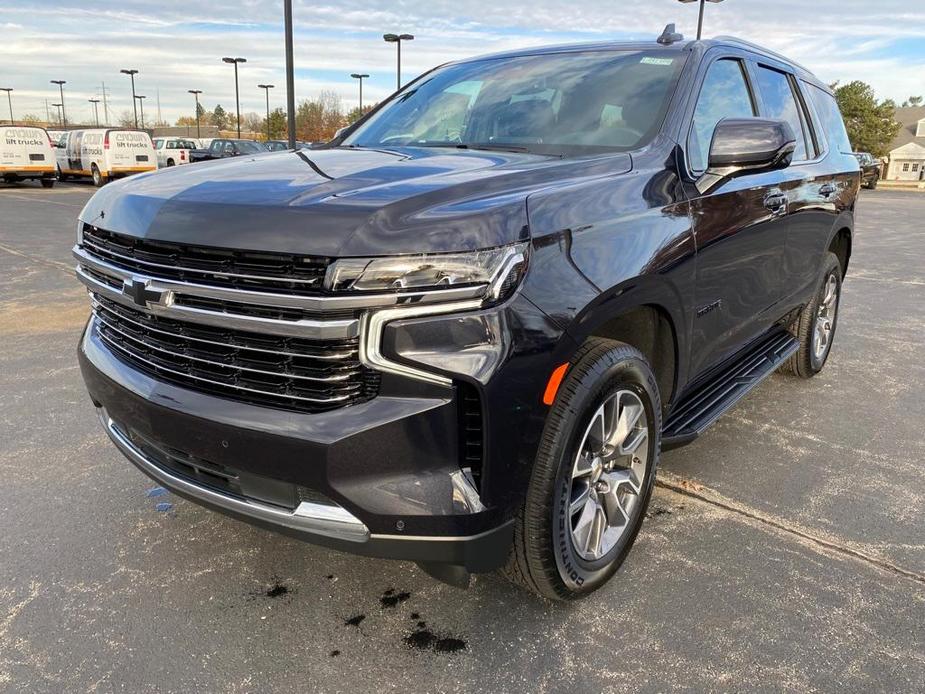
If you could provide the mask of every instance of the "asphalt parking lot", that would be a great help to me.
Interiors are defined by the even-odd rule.
[[[68,183],[49,190],[25,184],[0,187],[0,683],[0,690],[37,692],[458,691],[533,692],[715,690],[923,691],[925,679],[925,194],[862,190],[854,249],[834,348],[827,369],[809,383],[776,374],[690,447],[664,454],[660,485],[638,542],[616,580],[587,601],[567,606],[542,603],[493,576],[480,576],[466,593],[435,582],[412,565],[353,557],[290,540],[225,518],[170,496],[150,496],[153,485],[121,457],[102,432],[80,378],[74,350],[89,308],[70,263],[76,215],[94,188]]]

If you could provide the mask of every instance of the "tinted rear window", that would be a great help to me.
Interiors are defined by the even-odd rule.
[[[851,153],[852,149],[839,108],[835,99],[832,95],[816,86],[809,84],[807,89],[821,123],[829,148],[844,153]]]

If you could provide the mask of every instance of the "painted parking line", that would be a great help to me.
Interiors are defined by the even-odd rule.
[[[85,204],[70,203],[51,200],[35,195],[19,195],[13,194],[3,191],[3,196],[19,200],[30,201],[36,201],[63,206],[82,208]]]

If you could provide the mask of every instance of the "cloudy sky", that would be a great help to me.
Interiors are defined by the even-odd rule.
[[[69,120],[90,120],[92,111],[88,99],[101,96],[104,81],[113,115],[131,108],[130,85],[120,68],[138,68],[136,90],[147,97],[145,112],[154,116],[158,92],[163,119],[171,121],[193,112],[191,89],[202,89],[204,105],[234,107],[233,69],[219,60],[226,55],[248,58],[240,71],[242,113],[264,110],[263,92],[255,85],[272,82],[271,107],[285,105],[282,0],[4,0],[0,5],[0,87],[13,87],[14,113],[44,115],[46,98],[52,104],[59,98],[51,79],[64,79]],[[395,82],[395,49],[380,38],[383,32],[413,33],[417,39],[403,47],[403,73],[406,79],[447,60],[522,46],[601,39],[654,38],[669,21],[690,38],[696,31],[697,5],[670,0],[394,0],[387,2],[350,0],[295,1],[296,98],[306,98],[327,87],[341,94],[346,108],[356,105],[357,89],[351,72],[370,73],[364,99],[377,101],[391,92]],[[708,4],[704,36],[731,34],[766,45],[806,65],[825,81],[861,79],[872,84],[879,96],[901,101],[913,94],[925,94],[925,0],[727,0],[720,5]],[[6,104],[0,103],[0,118],[7,117]]]

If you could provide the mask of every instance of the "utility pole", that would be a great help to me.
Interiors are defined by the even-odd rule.
[[[287,103],[287,121],[288,145],[290,149],[295,149],[296,139],[294,77],[293,40],[292,0],[284,0],[285,47],[286,57]]]
[[[156,87],[157,117],[156,126],[162,122],[161,117],[161,108],[159,96],[159,87]]]
[[[104,121],[107,125],[111,122],[108,109],[107,90],[105,82],[101,82],[102,90],[102,97],[104,108]]]

